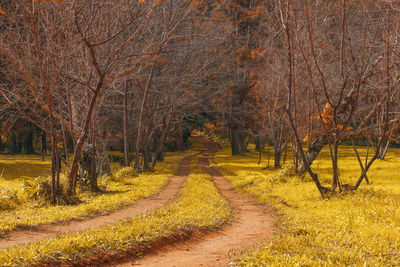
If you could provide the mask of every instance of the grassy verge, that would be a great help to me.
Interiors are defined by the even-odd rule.
[[[195,229],[204,230],[214,229],[224,224],[231,216],[231,208],[228,202],[221,196],[208,175],[203,172],[197,167],[184,184],[179,193],[178,198],[165,207],[159,209],[151,213],[75,234],[68,234],[60,236],[54,239],[46,240],[18,247],[12,247],[0,252],[0,266],[10,266],[33,265],[45,262],[53,264],[77,261],[88,258],[95,259],[105,254],[112,255],[121,255],[142,246],[150,246],[156,241],[178,233],[191,231]]]
[[[261,166],[256,165],[258,154],[249,152],[246,156],[231,157],[227,148],[216,155],[214,159],[215,165],[229,169],[229,172],[221,170],[232,183],[235,188],[239,191],[248,193],[254,196],[261,202],[276,207],[281,217],[280,230],[268,241],[257,249],[245,252],[235,261],[239,266],[323,266],[327,265],[338,266],[397,266],[400,261],[400,203],[399,178],[400,150],[392,150],[387,156],[386,160],[376,162],[369,174],[371,185],[363,184],[357,192],[345,193],[323,200],[319,195],[315,187],[308,177],[301,179],[271,170],[263,170]],[[349,147],[341,147],[342,154],[340,162],[341,170],[341,178],[343,182],[353,184],[359,174],[358,164]],[[317,170],[324,183],[330,182],[330,165],[328,151],[324,151],[313,167]]]
[[[150,196],[158,192],[168,182],[168,177],[172,175],[176,172],[178,164],[184,157],[194,152],[194,150],[188,150],[190,151],[173,153],[168,154],[165,160],[157,165],[154,172],[143,173],[136,177],[125,177],[119,180],[99,179],[99,185],[104,189],[105,193],[99,193],[81,192],[78,196],[81,201],[78,205],[59,206],[55,206],[33,200],[27,201],[23,201],[13,210],[4,211],[0,212],[0,234],[4,234],[13,230],[47,224],[53,224],[93,216],[106,214],[110,212],[132,204],[138,199]],[[21,186],[18,190],[22,190]]]

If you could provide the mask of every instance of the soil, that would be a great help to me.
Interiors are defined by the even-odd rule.
[[[229,182],[216,170],[209,165],[208,157],[213,153],[219,150],[219,145],[204,138],[196,137],[199,141],[203,142],[208,152],[200,158],[199,165],[214,178],[213,180],[220,192],[231,204],[234,210],[234,217],[230,223],[218,231],[210,232],[194,232],[189,240],[182,242],[169,244],[155,250],[151,253],[140,259],[134,259],[128,260],[118,265],[114,264],[111,266],[163,266],[167,267],[171,266],[227,266],[242,251],[257,246],[257,244],[269,239],[277,227],[277,218],[272,208],[257,203],[253,197],[237,193],[233,190]]]
[[[61,234],[77,232],[86,230],[104,225],[152,211],[161,207],[174,198],[187,177],[188,176],[191,162],[195,155],[186,156],[180,163],[176,175],[170,178],[168,184],[157,194],[150,197],[137,200],[133,205],[105,215],[88,218],[77,221],[72,221],[66,224],[50,225],[44,225],[25,230],[16,230],[4,236],[4,239],[0,239],[0,250],[11,246],[20,245],[54,237]]]

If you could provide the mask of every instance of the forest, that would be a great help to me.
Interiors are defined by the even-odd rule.
[[[0,0],[0,266],[362,266],[400,266],[400,2],[395,0],[212,0]]]

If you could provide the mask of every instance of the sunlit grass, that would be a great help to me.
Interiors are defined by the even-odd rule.
[[[0,188],[6,190],[13,190],[18,191],[21,187],[24,179],[29,179],[40,176],[45,176],[50,174],[51,168],[51,163],[48,157],[45,161],[41,161],[41,156],[33,155],[8,155],[0,154]]]
[[[326,265],[341,266],[394,266],[400,263],[400,180],[399,176],[400,156],[400,149],[392,149],[388,154],[385,160],[380,160],[375,163],[368,175],[372,185],[362,184],[358,191],[339,194],[328,199],[322,199],[308,176],[302,179],[282,175],[273,170],[262,170],[262,166],[256,166],[258,153],[249,153],[245,156],[231,157],[228,149],[223,149],[214,160],[218,166],[230,169],[224,172],[237,190],[248,193],[256,197],[259,201],[276,207],[280,218],[280,230],[268,241],[257,249],[246,252],[237,259],[238,264],[244,266],[322,266]],[[350,147],[342,146],[339,164],[342,183],[354,184],[360,173],[359,165]],[[324,150],[320,157],[313,164],[313,168],[318,174],[324,184],[328,186],[331,180],[331,164],[329,160],[329,150]],[[365,149],[361,149],[361,153],[365,156]]]
[[[167,183],[168,177],[173,175],[176,171],[179,163],[185,156],[198,150],[198,148],[191,150],[184,152],[169,153],[166,157],[164,161],[159,163],[153,172],[142,173],[138,176],[132,177],[127,176],[122,179],[114,179],[104,178],[99,180],[99,185],[105,192],[96,193],[86,192],[79,192],[78,196],[81,202],[77,205],[59,206],[49,205],[40,201],[28,199],[24,193],[22,185],[24,179],[34,179],[34,175],[39,174],[41,169],[44,173],[49,166],[34,158],[31,162],[32,165],[37,165],[34,172],[25,169],[25,176],[19,178],[15,177],[22,171],[14,172],[8,172],[0,182],[0,187],[4,188],[4,194],[12,194],[13,199],[3,198],[3,200],[8,200],[4,204],[10,203],[14,206],[9,207],[9,210],[4,210],[0,212],[0,234],[4,234],[15,229],[21,228],[32,227],[44,224],[54,224],[87,217],[106,214],[110,212],[132,204],[139,198],[147,197],[156,193]],[[24,168],[26,162],[20,160],[18,155],[15,160],[17,161],[17,168]],[[112,164],[112,168],[116,173],[119,168],[118,164]],[[3,164],[15,165],[11,157],[10,161]],[[13,187],[8,185],[13,182]]]
[[[0,266],[16,265],[21,266],[30,265],[50,259],[54,263],[66,262],[94,256],[101,251],[114,254],[122,253],[140,245],[147,244],[152,241],[184,231],[190,231],[195,229],[204,230],[215,229],[228,221],[232,212],[230,205],[220,194],[212,182],[210,176],[197,167],[192,172],[180,191],[178,198],[166,206],[148,214],[120,221],[101,227],[78,233],[61,235],[54,239],[45,240],[23,246],[10,248],[0,252]]]

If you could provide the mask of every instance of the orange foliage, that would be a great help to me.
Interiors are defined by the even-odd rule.
[[[330,123],[333,116],[331,115],[332,109],[332,107],[330,103],[327,103],[324,108],[323,113],[321,115],[322,121],[323,119],[324,124],[326,124]]]
[[[203,124],[207,127],[207,128],[211,130],[216,128],[214,124],[206,122],[206,123]]]
[[[333,116],[332,113],[332,105],[329,103],[328,102],[325,106],[323,111],[321,115],[320,115],[324,124],[333,124],[332,121]],[[337,127],[341,132],[343,129],[343,125],[339,125],[341,124],[337,125]],[[349,127],[346,128],[346,130],[350,130],[353,128],[349,126]]]

